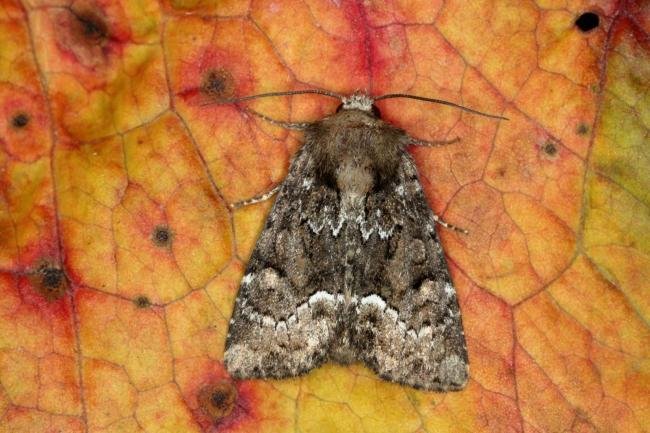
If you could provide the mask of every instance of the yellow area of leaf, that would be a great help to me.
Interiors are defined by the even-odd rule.
[[[123,367],[134,387],[141,390],[167,383],[172,379],[172,359],[169,347],[159,344],[166,339],[165,319],[152,308],[142,311],[132,302],[99,293],[80,291],[77,295],[77,308],[80,326],[79,331],[79,339],[86,355],[91,358],[104,360]]]
[[[88,430],[105,428],[126,419],[130,419],[134,422],[133,416],[137,402],[138,394],[136,389],[129,379],[128,375],[123,366],[107,361],[88,358],[83,361],[85,399],[88,406]],[[102,408],[110,408],[110,410],[102,410]]]
[[[32,1],[0,0],[0,432],[417,432],[645,432],[650,424],[650,329],[650,157],[648,152],[650,59],[647,37],[650,12],[627,2],[586,3],[462,1],[332,2],[324,0],[250,1]],[[412,150],[430,206],[446,220],[469,230],[467,237],[443,229],[441,236],[460,301],[470,360],[470,382],[464,391],[448,394],[427,393],[385,382],[361,365],[326,365],[299,379],[232,382],[223,366],[223,347],[238,285],[272,201],[232,210],[227,205],[262,194],[281,182],[302,137],[252,115],[246,107],[284,121],[312,121],[333,112],[338,102],[318,97],[270,98],[236,105],[215,103],[219,97],[315,87],[341,92],[407,92],[446,99],[511,118],[500,122],[414,101],[387,100],[380,104],[383,118],[422,139],[462,138],[458,145]],[[601,26],[585,34],[573,22],[585,9],[598,13]],[[223,390],[233,407],[205,408],[220,398],[202,398],[206,390]],[[63,270],[63,281],[48,279],[43,269]],[[64,296],[49,300],[42,293],[65,286]]]
[[[179,11],[186,11],[194,13],[200,13],[211,14],[221,16],[240,16],[246,14],[250,6],[249,1],[235,0],[223,0],[219,1],[209,0],[172,0],[168,2],[168,6],[173,9]]]

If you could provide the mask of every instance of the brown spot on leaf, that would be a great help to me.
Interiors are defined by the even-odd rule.
[[[141,309],[147,308],[151,306],[151,302],[147,296],[141,295],[143,296],[139,296],[134,299],[134,304],[139,308],[143,308]]]
[[[73,28],[72,30],[79,39],[91,44],[100,45],[108,39],[108,28],[104,19],[97,14],[91,11],[71,11],[75,19]]]
[[[547,156],[552,157],[556,155],[558,151],[558,148],[556,143],[550,140],[547,140],[541,147],[541,149]]]
[[[237,390],[233,383],[229,381],[224,380],[207,385],[199,390],[197,398],[198,402],[203,413],[211,418],[213,422],[217,422],[230,414],[234,408],[237,397]]]
[[[11,124],[14,128],[19,129],[24,128],[29,122],[30,118],[26,113],[20,112],[21,113],[16,113],[13,117],[11,121]]]
[[[576,129],[576,133],[580,135],[586,135],[589,131],[590,130],[589,125],[588,125],[584,123],[580,123]]]
[[[232,97],[234,93],[234,81],[232,75],[226,70],[222,68],[217,69],[212,69],[206,72],[200,87],[202,93],[210,97],[220,99],[224,99]]]
[[[39,293],[48,301],[55,301],[63,297],[68,288],[68,284],[64,272],[60,269],[51,265],[46,265],[41,266],[32,276],[31,280],[35,290]]]
[[[111,34],[106,19],[101,10],[96,6],[90,4],[81,6],[74,6],[63,10],[57,14],[55,23],[56,29],[55,37],[62,52],[73,55],[77,62],[87,67],[95,67],[105,64],[108,52],[107,48],[111,38]]]
[[[170,230],[167,226],[156,226],[152,234],[152,239],[155,244],[160,247],[166,247],[170,245],[172,238],[172,234]]]

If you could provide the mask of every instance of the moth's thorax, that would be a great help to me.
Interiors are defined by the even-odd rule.
[[[406,136],[403,131],[377,118],[370,112],[354,109],[344,109],[314,124],[307,132],[306,142],[309,146],[309,152],[313,155],[318,173],[340,191],[354,195],[364,195],[381,184],[394,177],[405,144]]]
[[[379,128],[386,124],[384,121],[374,116],[371,111],[356,109],[341,109],[340,111],[325,118],[320,123],[327,125],[337,126],[343,128]]]

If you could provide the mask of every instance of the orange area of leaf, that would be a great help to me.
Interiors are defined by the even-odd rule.
[[[455,432],[647,432],[650,425],[650,211],[650,159],[648,150],[650,67],[650,9],[643,2],[569,2],[419,1],[415,2],[175,0],[163,1],[0,1],[0,432]],[[414,101],[392,100],[379,103],[383,118],[421,139],[462,138],[459,144],[429,149],[412,149],[431,208],[449,222],[469,230],[468,236],[442,230],[441,236],[460,301],[470,359],[470,382],[464,391],[448,394],[427,393],[383,381],[363,366],[326,365],[301,378],[278,381],[234,381],[221,363],[228,322],[241,277],[272,202],[230,210],[229,205],[262,194],[281,182],[303,137],[251,115],[248,108],[283,121],[311,121],[333,112],[338,102],[314,96],[262,99],[240,104],[218,104],[219,98],[315,87],[341,92],[405,92],[446,99],[510,118],[500,122]],[[573,23],[586,10],[599,15],[599,26],[584,33]]]

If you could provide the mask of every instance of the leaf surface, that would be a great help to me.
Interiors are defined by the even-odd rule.
[[[644,2],[466,2],[458,0],[416,2],[143,0],[127,1],[0,0],[0,432],[217,432],[646,432],[650,425],[650,233],[650,54],[650,10]],[[467,229],[470,235],[440,231],[459,296],[470,358],[470,382],[464,391],[447,394],[428,393],[384,382],[363,366],[326,365],[303,377],[279,381],[231,381],[222,364],[227,325],[244,267],[270,208],[270,201],[230,211],[229,205],[263,193],[282,181],[302,137],[247,113],[246,107],[280,120],[313,121],[333,112],[338,102],[314,95],[261,99],[242,104],[215,104],[219,98],[304,88],[379,94],[401,92],[440,98],[509,117],[499,122],[448,108],[409,100],[385,100],[379,104],[384,119],[425,140],[461,138],[460,143],[441,147],[412,149],[430,205],[444,220]],[[575,23],[587,11],[600,18],[597,27],[586,31]]]

